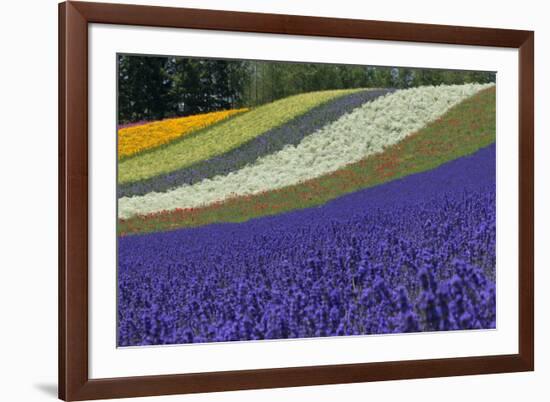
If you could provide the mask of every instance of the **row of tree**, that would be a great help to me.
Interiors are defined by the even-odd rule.
[[[490,72],[463,71],[344,65],[256,61],[118,55],[118,108],[119,124],[178,116],[183,116],[238,107],[253,107],[298,93],[330,89],[365,88],[382,87],[405,88],[424,85],[457,84],[472,82],[495,82],[495,74]]]

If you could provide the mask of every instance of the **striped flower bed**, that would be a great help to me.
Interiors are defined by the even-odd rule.
[[[315,107],[344,95],[359,91],[357,90],[335,90],[302,94],[283,99],[257,108],[190,137],[141,155],[119,162],[118,169],[118,176],[119,184],[125,184],[150,178],[189,166],[202,160],[222,154],[245,143],[267,131],[283,124]]]
[[[494,142],[495,138],[495,88],[488,88],[456,106],[439,119],[381,153],[367,158],[327,175],[306,182],[253,196],[237,197],[202,208],[181,209],[137,216],[119,221],[119,233],[137,233],[198,226],[219,222],[242,222],[253,218],[321,205],[342,195],[390,181],[401,177],[435,168],[442,163],[470,154]]]
[[[189,134],[235,115],[247,111],[247,109],[230,110],[208,113],[147,123],[123,127],[118,129],[118,155],[119,159],[135,155],[144,151],[153,149],[177,139],[181,138]]]
[[[201,207],[235,197],[252,195],[293,185],[330,173],[369,156],[382,152],[385,148],[398,142],[440,117],[452,107],[488,86],[484,85],[470,84],[458,86],[423,87],[400,91],[368,103],[308,136],[295,146],[288,146],[277,152],[258,159],[255,163],[238,170],[190,185],[184,185],[164,193],[149,193],[143,196],[125,197],[120,198],[118,208],[120,218],[126,219],[133,216],[180,209]]]
[[[299,144],[304,138],[367,102],[392,92],[392,90],[367,90],[346,95],[316,107],[304,114],[283,125],[267,131],[240,146],[220,155],[196,163],[188,167],[176,170],[164,175],[158,176],[150,179],[118,186],[118,197],[126,197],[146,194],[150,192],[163,192],[185,184],[192,184],[221,175],[225,175],[255,162],[261,157],[279,151],[285,147]]]

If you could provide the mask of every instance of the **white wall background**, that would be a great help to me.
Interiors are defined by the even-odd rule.
[[[40,401],[55,400],[57,375],[57,0],[27,0],[2,2],[0,81],[0,162],[1,186],[0,195],[0,401]],[[121,2],[217,9],[463,25],[527,29],[536,31],[536,275],[536,373],[507,374],[361,384],[250,391],[140,399],[150,401],[219,402],[294,401],[374,400],[441,401],[487,400],[500,401],[546,401],[550,396],[550,350],[547,339],[550,334],[550,316],[546,311],[550,298],[545,286],[550,283],[548,235],[545,231],[549,219],[550,187],[547,177],[550,161],[546,154],[550,144],[550,117],[546,111],[550,106],[550,94],[542,88],[550,88],[548,73],[550,69],[550,30],[544,1],[524,0],[520,2],[465,0],[445,4],[440,1],[419,0],[415,1],[400,0],[363,2],[355,0],[322,1],[318,0],[234,0],[230,2],[219,0],[144,0],[126,1]]]

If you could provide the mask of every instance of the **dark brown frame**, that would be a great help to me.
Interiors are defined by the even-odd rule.
[[[534,32],[528,31],[341,19],[129,5],[75,2],[66,2],[59,5],[59,397],[64,400],[78,400],[298,386],[525,371],[534,371]],[[88,86],[88,23],[98,23],[285,34],[334,37],[519,48],[519,262],[519,354],[507,355],[287,368],[101,379],[89,379],[88,371]]]

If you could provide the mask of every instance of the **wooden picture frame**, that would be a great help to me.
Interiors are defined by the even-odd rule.
[[[75,2],[59,4],[59,397],[64,400],[81,400],[299,386],[526,371],[534,370],[534,32],[528,31],[372,21],[145,6]],[[88,372],[88,156],[88,26],[92,23],[181,28],[399,41],[519,48],[519,262],[519,354],[507,355],[319,366],[101,379],[90,379]]]

